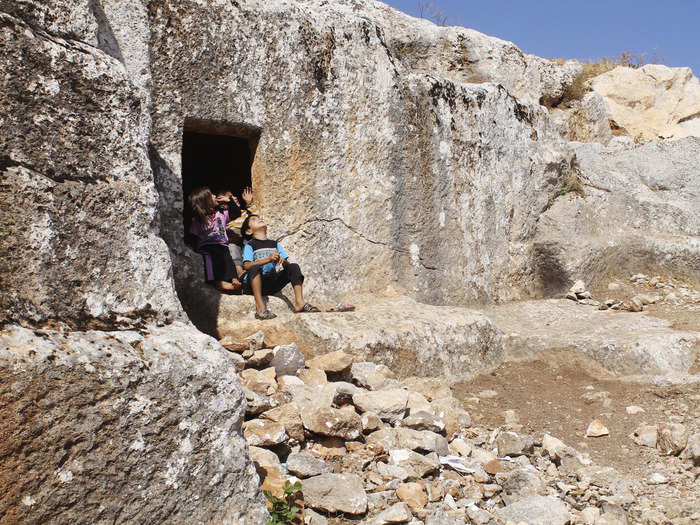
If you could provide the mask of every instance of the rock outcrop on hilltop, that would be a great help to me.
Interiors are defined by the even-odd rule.
[[[307,358],[342,350],[358,359],[373,356],[400,374],[455,376],[492,368],[512,353],[513,334],[466,306],[544,296],[565,291],[577,277],[594,284],[598,272],[669,270],[697,280],[697,138],[635,147],[602,125],[612,113],[604,92],[587,97],[585,136],[611,145],[569,144],[544,105],[559,99],[581,70],[576,62],[560,64],[522,53],[515,45],[468,29],[441,28],[370,1],[187,0],[0,0],[0,38],[6,51],[0,58],[0,256],[0,379],[2,444],[0,522],[117,522],[140,521],[262,523],[267,516],[242,432],[245,409],[265,400],[242,391],[235,373],[245,364],[187,322],[214,333],[242,336],[259,328],[249,317],[250,297],[222,297],[203,287],[200,257],[184,244],[183,188],[201,183],[196,168],[184,178],[183,132],[233,137],[250,148],[252,186],[272,230],[305,271],[308,295],[325,303],[362,296],[357,315],[296,318],[288,313],[269,325],[268,341],[297,342]],[[276,441],[282,422],[245,426],[254,439]],[[345,388],[328,408],[353,417]],[[693,133],[694,114],[680,112],[671,123]],[[585,197],[562,195],[577,178]],[[694,349],[683,349],[682,373],[690,370]],[[260,347],[249,366],[277,355]],[[321,433],[323,421],[310,415],[303,424]],[[276,379],[246,371],[263,388]],[[358,407],[378,400],[357,399]]]

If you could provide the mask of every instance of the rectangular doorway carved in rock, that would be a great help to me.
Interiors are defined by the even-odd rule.
[[[200,187],[207,186],[215,193],[229,191],[240,198],[242,190],[251,185],[251,169],[260,133],[260,128],[244,124],[233,124],[222,122],[187,119],[183,131],[182,162],[183,222],[186,243],[190,244],[187,232],[192,218],[187,199],[190,193]]]

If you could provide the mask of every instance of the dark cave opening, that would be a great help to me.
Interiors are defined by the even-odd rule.
[[[192,246],[192,240],[188,233],[193,214],[186,199],[192,191],[204,186],[208,187],[215,193],[230,191],[240,199],[243,189],[252,185],[251,171],[260,131],[249,126],[229,125],[213,122],[191,121],[186,123],[183,131],[182,162],[183,222],[186,244]]]

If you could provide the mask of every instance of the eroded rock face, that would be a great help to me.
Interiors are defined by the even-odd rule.
[[[253,525],[266,522],[266,509],[258,487],[259,482],[240,431],[245,408],[244,397],[228,356],[213,339],[193,331],[188,325],[176,324],[146,332],[37,332],[13,326],[0,333],[0,431],[3,436],[0,470],[0,516],[7,522],[73,523],[169,521],[175,523],[212,522],[243,523]],[[197,505],[182,505],[186,500],[197,500]]]
[[[674,68],[656,64],[649,64],[640,68],[618,67],[591,80],[591,86],[593,90],[603,96],[611,126],[617,133],[626,135],[640,142],[646,142],[659,139],[677,139],[691,136],[700,137],[700,82],[688,67]]]

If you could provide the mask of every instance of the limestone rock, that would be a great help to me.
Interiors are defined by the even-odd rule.
[[[243,423],[243,434],[247,442],[252,446],[272,446],[284,442],[287,437],[284,426],[273,421],[260,419],[254,419]]]
[[[353,403],[360,412],[372,412],[376,414],[384,421],[392,423],[396,423],[402,419],[406,412],[408,397],[406,390],[400,389],[388,389],[369,392],[358,392],[352,396]]]
[[[328,521],[325,517],[309,508],[304,508],[304,525],[328,525]]]
[[[351,514],[363,514],[367,508],[367,497],[360,478],[351,474],[323,474],[305,480],[302,485],[302,490],[305,504],[314,509],[330,513],[339,512]]]
[[[396,490],[396,494],[400,501],[406,503],[411,510],[415,511],[424,508],[428,502],[427,496],[424,488],[422,484],[414,482],[401,484]]]
[[[564,525],[569,523],[569,516],[566,505],[560,500],[551,496],[530,496],[532,497],[522,499],[508,505],[496,511],[497,516],[506,521],[516,522],[514,523],[524,522],[530,525]]]
[[[426,411],[418,410],[420,411],[413,412],[407,417],[401,421],[401,426],[403,426],[417,430],[427,430],[438,433],[442,433],[445,429],[445,422],[441,419]]]
[[[372,390],[376,390],[380,388],[390,379],[394,378],[394,375],[389,368],[384,365],[379,365],[369,362],[357,362],[352,364],[350,371],[350,376],[353,382],[359,386]]]
[[[609,434],[608,428],[603,425],[600,421],[596,419],[591,422],[587,428],[585,435],[587,437],[600,437],[605,436]]]
[[[667,455],[677,455],[686,447],[688,439],[688,430],[684,425],[677,423],[659,424],[658,432],[657,448]]]
[[[412,514],[409,506],[405,503],[396,503],[382,512],[374,518],[374,522],[378,525],[385,525],[395,523],[405,523],[411,520]]]
[[[333,468],[321,459],[319,459],[308,453],[301,452],[299,453],[293,453],[288,456],[286,464],[290,472],[299,477],[305,478],[333,472]]]
[[[303,368],[297,372],[297,376],[307,385],[324,385],[328,383],[326,374],[323,370],[316,368]]]
[[[364,433],[372,432],[381,428],[383,424],[381,420],[377,414],[373,412],[366,412],[361,415],[362,427]]]
[[[545,485],[537,474],[527,469],[518,468],[496,476],[497,483],[501,485],[504,495],[504,500],[509,503],[532,496],[545,494]]]
[[[243,387],[247,388],[256,393],[262,395],[273,395],[277,390],[278,385],[275,379],[275,372],[274,368],[269,368],[261,371],[250,369],[243,370],[240,374],[241,383]]]
[[[447,440],[441,435],[428,431],[418,431],[406,428],[385,428],[369,434],[366,438],[367,444],[377,446],[388,452],[394,449],[407,449],[428,452],[435,452],[441,456],[447,455],[449,452]]]
[[[673,68],[656,64],[648,64],[640,68],[618,67],[591,80],[591,88],[604,98],[608,117],[614,129],[629,136],[638,141],[645,142],[662,138],[681,138],[689,136],[700,136],[700,83],[689,68]]]
[[[498,453],[500,457],[511,456],[517,456],[531,452],[532,452],[534,444],[534,439],[530,436],[526,434],[519,434],[514,432],[506,431],[499,434],[496,440],[496,444],[498,448]]]
[[[322,370],[327,373],[337,373],[345,371],[351,366],[353,360],[351,356],[341,351],[335,351],[319,356],[308,361],[306,365],[310,368],[317,368]]]
[[[335,437],[340,437],[346,439],[356,439],[361,435],[362,429],[362,421],[352,406],[348,406],[338,409],[330,407],[320,407],[312,411],[301,409],[301,417],[304,427],[310,431],[318,434]]]
[[[297,406],[293,403],[288,403],[266,411],[260,414],[260,418],[269,420],[281,424],[284,428],[289,437],[300,442],[304,440],[304,435],[302,421]]]
[[[451,396],[434,399],[431,403],[431,409],[435,415],[445,423],[445,432],[448,439],[451,439],[458,435],[461,431],[467,428],[471,425],[471,418],[469,414],[458,400]]]
[[[59,522],[73,523],[117,521],[127,515],[134,521],[221,522],[236,514],[244,524],[257,525],[268,520],[256,473],[240,430],[246,401],[231,365],[230,353],[188,324],[176,323],[163,327],[146,326],[140,331],[90,332],[34,331],[11,326],[0,331],[0,406],[4,407],[0,423],[4,446],[14,449],[35,451],[20,458],[9,455],[0,464],[0,474],[5,490],[2,500],[6,518],[13,522]],[[133,487],[148,486],[150,498],[130,498]],[[197,500],[197,506],[181,506],[182,498]],[[34,503],[27,507],[20,500],[29,496]],[[90,505],[89,501],[101,501],[101,507]]]
[[[246,341],[239,341],[234,337],[229,335],[222,338],[219,342],[219,344],[228,350],[239,354],[243,352],[248,349],[249,345]]]
[[[656,448],[658,437],[658,427],[655,425],[648,425],[642,424],[635,429],[632,438],[636,444],[652,448]]]
[[[248,349],[253,352],[258,351],[263,349],[265,344],[265,335],[263,331],[256,331],[256,332],[245,338],[245,340],[248,344]]]
[[[270,364],[276,371],[277,376],[288,375],[295,375],[298,371],[304,367],[305,361],[303,354],[299,350],[295,342],[288,345],[281,345],[274,348],[274,356],[270,363]]]
[[[246,415],[258,415],[277,406],[278,404],[277,400],[270,396],[261,395],[247,388],[243,387],[241,388],[245,396],[247,404]]]
[[[696,432],[688,438],[687,444],[686,448],[684,452],[684,456],[691,460],[695,466],[700,466],[700,432]]]
[[[247,368],[264,368],[268,366],[271,362],[274,356],[274,352],[270,349],[262,349],[257,351],[253,352],[253,355],[249,357],[245,360],[245,364]]]
[[[396,465],[405,469],[411,478],[416,479],[420,479],[426,476],[426,475],[439,469],[440,463],[437,454],[431,453],[423,455],[408,449],[394,449],[389,452],[391,464]]]

